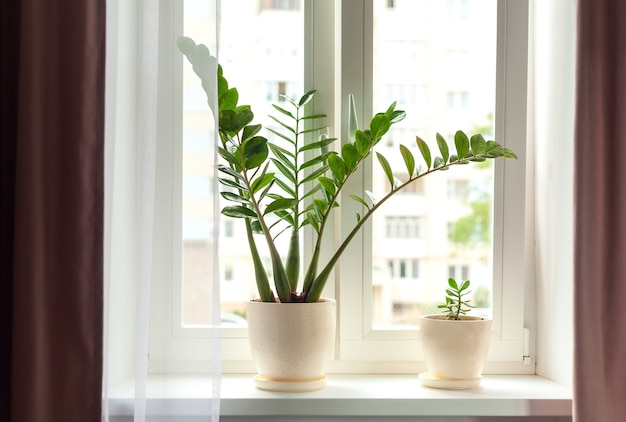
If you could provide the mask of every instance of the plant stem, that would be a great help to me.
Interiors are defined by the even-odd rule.
[[[312,282],[306,297],[306,302],[314,302],[318,301],[324,288],[330,274],[339,260],[342,254],[352,240],[376,210],[386,202],[393,195],[415,181],[429,174],[439,171],[447,169],[455,165],[469,163],[468,159],[459,159],[456,161],[447,163],[441,166],[427,170],[426,172],[419,174],[394,189],[393,187],[386,195],[369,209],[342,242],[328,262]],[[344,184],[342,183],[338,188],[336,194],[333,198],[334,201],[337,195]],[[471,158],[478,158],[487,155],[487,153],[482,153]],[[346,179],[355,172],[351,172],[344,180],[344,183]],[[319,243],[319,236],[315,252],[318,252],[317,248]],[[327,219],[325,214],[324,218],[323,223]],[[320,227],[320,234],[322,229]]]

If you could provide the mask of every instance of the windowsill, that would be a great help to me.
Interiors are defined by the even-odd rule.
[[[276,393],[255,389],[251,375],[223,375],[221,389],[221,414],[225,416],[302,416],[538,416],[571,416],[572,389],[540,376],[518,375],[489,375],[484,377],[480,387],[472,390],[438,390],[422,386],[416,375],[360,375],[330,374],[326,388],[315,392],[303,393]],[[174,374],[166,375],[149,375],[147,408],[148,414],[177,415],[206,415],[207,399],[212,392],[207,375]],[[109,396],[110,415],[132,415],[132,379],[111,388]]]

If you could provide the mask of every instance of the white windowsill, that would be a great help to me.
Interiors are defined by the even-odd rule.
[[[315,392],[303,393],[276,393],[255,389],[251,375],[223,375],[221,389],[221,414],[225,416],[299,416],[303,415],[316,416],[571,416],[572,389],[540,376],[518,375],[487,375],[477,389],[452,391],[432,389],[422,386],[416,375],[359,375],[329,374],[327,388]],[[206,415],[207,399],[211,393],[210,383],[206,375],[175,374],[165,375],[149,375],[147,408],[148,414],[171,415]],[[109,396],[109,408],[111,416],[132,414],[133,382],[129,380],[112,387]]]

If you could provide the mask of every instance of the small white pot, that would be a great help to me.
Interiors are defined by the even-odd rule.
[[[275,391],[311,391],[323,388],[326,384],[325,370],[328,362],[332,358],[335,341],[336,313],[336,301],[331,299],[322,299],[316,303],[271,303],[256,301],[250,301],[247,308],[248,332],[251,351],[258,373],[254,380],[258,388]]]
[[[420,318],[420,329],[422,340],[424,359],[428,368],[429,373],[419,376],[424,381],[432,381],[430,386],[441,388],[473,388],[480,383],[483,367],[487,357],[491,335],[492,320],[475,316],[463,316],[461,321],[448,320],[445,315],[425,315]],[[447,381],[461,380],[466,382],[437,382],[442,380]]]

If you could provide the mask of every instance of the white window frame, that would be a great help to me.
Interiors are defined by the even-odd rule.
[[[533,282],[525,266],[530,240],[526,226],[526,166],[528,35],[528,0],[498,0],[496,139],[518,153],[518,160],[497,160],[495,165],[494,238],[493,333],[486,373],[534,373],[534,366],[528,356],[528,328],[532,328],[532,300],[524,296],[528,284]],[[159,93],[159,110],[165,118],[159,119],[159,151],[157,155],[157,209],[160,213],[155,216],[154,283],[152,293],[152,309],[159,309],[151,315],[150,370],[156,372],[193,372],[209,370],[208,356],[211,345],[206,337],[207,328],[182,328],[180,323],[181,217],[179,207],[171,206],[182,194],[181,121],[173,111],[182,104],[181,71],[174,44],[164,47],[160,60],[160,79],[168,88]],[[346,127],[335,123],[347,121],[347,94],[355,94],[359,122],[367,122],[372,114],[372,0],[305,0],[305,39],[310,43],[305,48],[305,87],[319,89],[314,107],[327,113],[332,136],[348,139]],[[325,295],[339,299],[337,354],[328,372],[414,372],[423,369],[419,330],[373,330],[371,310],[371,269],[361,263],[371,261],[371,226],[367,226],[353,241],[327,285]],[[246,328],[223,328],[223,372],[235,373],[255,372],[249,353]],[[182,31],[182,2],[171,0],[161,4],[162,19],[161,28],[165,39],[174,40]],[[353,220],[356,204],[344,200],[338,220],[331,222],[344,237],[350,226],[340,226],[340,220]],[[372,171],[371,166],[362,170],[346,189],[360,191],[368,186]],[[311,234],[305,234],[305,254],[312,249]],[[335,49],[335,40],[340,40],[339,51]],[[171,90],[171,80],[177,83]]]

